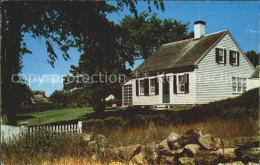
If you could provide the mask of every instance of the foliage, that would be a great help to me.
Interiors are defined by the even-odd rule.
[[[141,12],[137,17],[129,15],[125,16],[120,22],[119,25],[122,29],[122,37],[120,41],[120,45],[123,53],[125,57],[131,65],[133,65],[134,59],[137,58],[147,59],[151,54],[163,44],[177,41],[193,37],[193,33],[188,33],[188,27],[189,23],[185,23],[183,24],[179,21],[171,19],[165,19],[163,20],[159,19],[155,13],[151,17],[148,12]]]
[[[1,51],[2,59],[1,63],[2,71],[2,86],[1,90],[3,98],[2,103],[4,111],[8,117],[9,123],[15,125],[15,121],[17,109],[11,106],[13,102],[9,96],[16,95],[15,90],[12,90],[14,84],[11,80],[12,75],[17,74],[21,71],[22,65],[22,58],[24,54],[32,52],[26,48],[26,44],[23,40],[24,33],[30,33],[32,38],[36,38],[40,37],[45,40],[46,48],[49,57],[48,61],[54,68],[54,64],[58,57],[58,56],[54,50],[54,46],[58,46],[62,51],[62,57],[66,60],[70,59],[68,52],[71,47],[75,47],[84,54],[88,54],[88,58],[92,59],[99,55],[102,51],[104,53],[103,47],[99,47],[104,45],[103,38],[104,34],[108,34],[107,39],[113,39],[114,38],[113,34],[105,33],[103,31],[114,31],[113,22],[109,22],[106,18],[107,13],[122,11],[125,6],[129,7],[130,11],[137,14],[136,5],[137,1],[125,0],[127,1],[118,1],[116,5],[111,5],[104,1],[72,2],[31,2],[21,1],[17,2],[11,1],[5,1],[1,2],[2,23],[2,47]],[[112,40],[106,45],[105,50],[109,50],[108,55],[115,51],[107,47],[114,44],[114,40]],[[158,8],[164,9],[163,2],[161,1],[154,1],[154,5]],[[98,47],[101,52],[97,51],[92,51],[93,46],[93,50]],[[150,1],[148,1],[149,10],[150,8]],[[96,60],[100,60],[98,57]],[[104,41],[109,41],[105,39]]]
[[[4,162],[14,164],[18,162],[22,164],[43,164],[39,161],[44,161],[42,158],[56,159],[62,157],[68,156],[77,157],[81,157],[82,155],[89,156],[89,152],[86,148],[86,142],[85,144],[80,136],[66,136],[66,134],[63,134],[52,132],[45,130],[38,130],[32,133],[27,133],[23,136],[21,136],[18,140],[12,141],[9,143],[2,143],[2,150]]]
[[[144,128],[148,126],[150,122],[153,122],[160,126],[166,126],[170,123],[175,124],[188,124],[192,123],[206,120],[210,120],[211,118],[218,119],[230,120],[243,117],[258,118],[259,114],[258,109],[259,93],[259,89],[254,89],[247,92],[236,98],[231,98],[203,105],[199,105],[189,109],[183,110],[171,111],[173,110],[162,110],[158,111],[146,109],[141,109],[140,107],[136,107],[132,109],[116,111],[107,112],[101,115],[99,114],[93,114],[91,113],[86,115],[86,124],[91,131],[95,131],[90,128],[95,128],[99,125],[107,126],[99,130],[104,130],[110,127],[118,127],[112,124],[116,122],[110,122],[105,119],[113,117],[117,120],[123,120],[118,123],[124,123],[125,128],[144,127]],[[96,122],[95,119],[102,119],[101,122]]]
[[[255,68],[258,64],[259,66],[259,62],[260,58],[259,59],[260,54],[258,52],[258,54],[254,51],[247,51],[245,54]]]

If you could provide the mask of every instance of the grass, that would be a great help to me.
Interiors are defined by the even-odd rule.
[[[92,113],[93,112],[93,108],[91,107],[85,107],[83,108],[69,108],[65,109],[51,110],[47,111],[30,113],[26,114],[22,114],[18,115],[18,123],[25,121],[29,122],[29,125],[41,125],[53,123],[70,121],[80,119],[80,118],[88,113]]]
[[[138,109],[120,110],[108,110],[102,114],[92,113],[91,109],[82,108],[64,109],[33,113],[28,114],[27,117],[34,117],[27,120],[37,124],[38,120],[45,119],[41,124],[62,121],[66,121],[76,119],[84,120],[84,132],[92,132],[95,134],[101,133],[107,137],[112,147],[135,144],[149,144],[153,142],[158,143],[167,137],[171,132],[184,133],[189,129],[200,128],[203,134],[211,134],[215,137],[222,138],[226,147],[234,147],[233,138],[240,136],[258,136],[259,122],[259,113],[258,109],[259,95],[259,91],[256,89],[247,92],[239,97],[220,101],[185,109],[186,110],[169,110],[159,111]],[[74,138],[61,138],[56,141],[46,141],[46,138],[41,138],[30,145],[27,145],[19,141],[11,144],[2,144],[2,157],[3,163],[10,164],[95,164],[95,162],[90,162],[92,154],[99,154],[87,150],[89,149],[79,136]],[[105,164],[102,159],[95,161],[99,164]]]

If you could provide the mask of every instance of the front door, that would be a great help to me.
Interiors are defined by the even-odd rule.
[[[163,103],[170,103],[169,87],[169,82],[167,81],[165,81],[162,83],[163,87]]]

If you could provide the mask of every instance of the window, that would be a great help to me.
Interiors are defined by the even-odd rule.
[[[232,77],[232,89],[233,93],[241,93],[246,91],[246,78]]]
[[[238,51],[234,51],[230,50],[230,64],[233,65],[237,65],[238,67],[239,63],[239,52]]]
[[[132,106],[132,85],[124,85],[123,88],[123,105],[126,106]]]
[[[232,51],[231,58],[232,56],[232,64],[235,64],[236,66],[237,62],[237,52],[236,51]]]
[[[216,52],[215,50],[216,54],[216,63],[221,64],[219,63],[223,64],[226,64],[226,49],[222,48],[216,48]]]
[[[150,94],[155,94],[155,83],[156,83],[154,78],[152,79],[150,79]]]
[[[219,63],[224,63],[224,49],[219,49]]]
[[[140,89],[139,93],[140,95],[144,95],[144,92],[145,88],[144,90],[145,86],[144,80],[140,80],[140,85],[139,89]]]
[[[185,82],[184,75],[178,75],[178,88],[177,86],[178,90],[178,93],[184,93],[185,91]]]

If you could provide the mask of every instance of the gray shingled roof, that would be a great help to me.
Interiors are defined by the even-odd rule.
[[[255,66],[257,67],[255,68],[253,73],[252,74],[250,78],[259,78],[259,73],[260,65],[257,65],[259,66]]]
[[[190,66],[194,66],[195,62],[221,38],[228,32],[227,30],[219,32],[203,36],[202,37],[197,39],[193,38],[185,40],[169,43],[163,45],[158,49],[146,60],[138,67],[134,70],[138,72],[151,71],[158,71],[162,70],[178,68]]]

